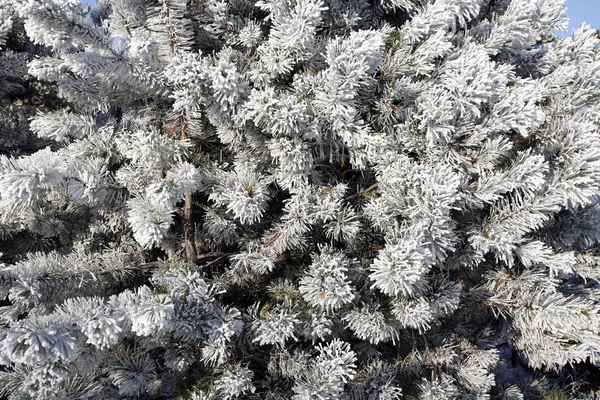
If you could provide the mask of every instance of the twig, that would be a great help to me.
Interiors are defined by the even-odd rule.
[[[197,262],[197,254],[195,246],[194,229],[192,218],[193,205],[191,193],[186,193],[184,206],[183,213],[184,225],[183,223],[184,231],[185,253],[186,259],[188,262],[195,263]]]
[[[203,265],[203,267],[207,267],[211,265],[216,263],[225,257],[227,256],[225,255],[223,255]]]
[[[378,187],[379,183],[380,182],[377,182],[374,184],[362,191],[346,197],[347,201],[348,200],[361,196],[364,196],[370,192],[374,190]]]
[[[228,254],[229,253],[217,252],[212,252],[208,253],[203,253],[198,255],[197,257],[197,261],[199,262],[207,259],[214,258],[220,258]]]

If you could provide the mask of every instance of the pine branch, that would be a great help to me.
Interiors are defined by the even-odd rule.
[[[376,183],[370,186],[364,190],[358,193],[353,194],[346,197],[347,200],[349,200],[357,197],[364,196],[378,188],[379,182],[376,182]]]
[[[185,248],[186,260],[192,263],[196,263],[197,259],[197,255],[195,245],[194,230],[194,226],[192,218],[193,208],[193,202],[191,193],[186,193],[183,213],[184,223],[184,234]]]

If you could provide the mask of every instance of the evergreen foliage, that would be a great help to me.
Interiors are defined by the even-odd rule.
[[[0,6],[0,325],[0,395],[10,399],[280,399],[308,400],[481,399],[592,398],[597,392],[600,349],[600,55],[597,32],[585,24],[564,40],[553,33],[566,27],[562,0],[101,0],[92,12],[75,0],[4,0]]]

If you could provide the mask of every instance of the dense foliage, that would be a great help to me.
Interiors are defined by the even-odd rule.
[[[548,396],[594,397],[600,342],[600,134],[600,57],[596,32],[585,25],[563,40],[553,33],[566,27],[562,0],[100,0],[92,12],[76,0],[4,0],[0,6],[0,299],[0,395],[12,399],[201,399],[388,400],[414,397],[425,400],[460,399],[534,399]]]

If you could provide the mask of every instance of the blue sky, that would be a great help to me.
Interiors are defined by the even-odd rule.
[[[583,21],[587,22],[595,28],[600,29],[600,0],[566,0],[567,15],[570,19],[569,30],[568,29],[569,34],[574,29],[580,26]],[[94,6],[96,4],[96,0],[80,0],[84,3]]]
[[[600,29],[600,0],[566,0],[565,4],[567,8],[567,15],[570,19],[568,32],[571,34],[572,30],[580,26],[582,22],[586,22],[595,28]]]

